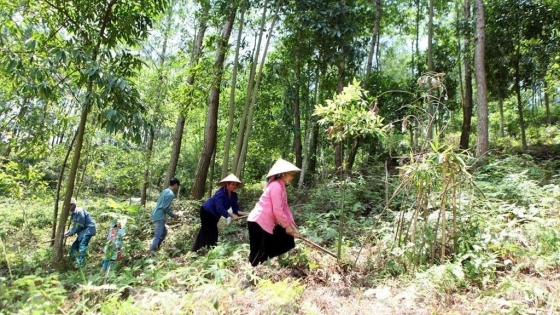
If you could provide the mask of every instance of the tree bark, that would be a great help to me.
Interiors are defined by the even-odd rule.
[[[339,59],[337,64],[338,68],[337,93],[338,95],[343,91],[345,78],[345,69],[346,65],[345,60],[345,48],[344,44],[341,44],[339,49],[340,49]],[[334,153],[335,171],[337,174],[343,172],[343,152],[342,148],[343,142],[334,142]]]
[[[316,173],[317,159],[318,140],[319,136],[319,126],[316,122],[312,122],[312,131],[309,148],[309,158],[308,173],[314,174]]]
[[[369,80],[373,63],[373,58],[375,51],[375,49],[378,38],[380,26],[380,22],[383,10],[382,5],[383,7],[383,0],[373,0],[376,7],[376,12],[374,26],[372,32],[367,63],[366,65],[365,80]]]
[[[252,91],[251,99],[251,103],[247,119],[246,129],[244,135],[242,146],[241,154],[238,163],[237,171],[241,175],[243,172],[248,149],[249,138],[252,128],[252,119],[253,113],[255,109],[256,104],[256,100],[258,95],[259,86],[262,79],[263,70],[267,55],[268,50],[272,36],[272,33],[270,33],[265,44],[265,46],[263,54],[257,75],[255,85]],[[278,14],[279,6],[277,6],[275,10],[274,17],[271,23],[270,30],[275,30],[275,25],[279,18]]]
[[[301,68],[298,57],[296,57],[296,79],[294,107],[294,139],[293,143],[294,151],[296,161],[296,167],[302,168],[302,148],[301,125],[301,112],[300,114],[301,101],[300,94],[301,86],[300,82],[301,78],[300,74],[301,72]],[[300,172],[294,178],[294,182],[299,182],[299,178]]]
[[[502,97],[500,96],[499,95],[498,101],[498,105],[500,120],[500,133],[501,137],[505,137],[505,130],[504,111],[503,106],[504,102]]]
[[[241,163],[243,148],[243,142],[245,138],[245,134],[250,128],[245,126],[250,123],[249,113],[251,112],[251,97],[255,83],[254,80],[259,55],[263,37],[264,36],[268,4],[268,0],[265,1],[261,18],[261,23],[258,35],[255,42],[256,47],[253,51],[253,58],[250,70],[245,101],[243,112],[238,132],[233,162],[233,173],[237,176],[241,176],[242,163]]]
[[[357,137],[353,139],[352,148],[351,146],[351,151],[348,156],[347,163],[347,168],[350,172],[352,170],[358,150],[360,141],[358,137]]]
[[[61,165],[61,169],[57,180],[56,191],[55,202],[53,214],[53,222],[51,232],[51,241],[50,246],[53,247],[56,235],[57,227],[58,212],[59,208],[60,192],[62,185],[62,181],[69,156],[71,152],[78,134],[78,130],[77,129],[73,136],[66,153],[63,161]]]
[[[460,149],[465,150],[469,149],[469,140],[470,136],[473,106],[473,95],[472,78],[470,46],[471,46],[470,41],[471,32],[469,27],[465,27],[463,53],[463,59],[465,78],[465,91],[462,109],[463,116],[462,125],[462,129],[460,141]],[[464,13],[464,17],[465,25],[470,25],[471,15],[471,5],[470,0],[465,0]]]
[[[203,150],[199,158],[195,180],[192,190],[191,195],[194,199],[200,199],[204,197],[205,185],[209,167],[216,144],[219,100],[223,70],[223,66],[228,43],[235,19],[237,6],[232,3],[231,11],[225,24],[222,30],[222,34],[218,45],[216,57],[213,69],[214,80],[210,91],[206,125],[205,130],[205,138]]]
[[[143,183],[141,191],[141,205],[145,207],[147,198],[147,191],[149,184],[149,180],[151,160],[152,155],[154,138],[155,134],[153,125],[151,126],[149,131],[148,140],[146,148],[147,149],[146,158],[146,166],[144,172],[143,179]]]
[[[302,188],[304,183],[305,177],[307,173],[315,173],[315,157],[317,149],[317,145],[318,127],[312,115],[309,115],[306,124],[306,133],[304,147],[304,158],[302,168],[302,170],[297,187]],[[315,104],[319,103],[318,100],[320,80],[320,70],[317,66],[315,73],[315,77],[313,95],[313,100]]]
[[[476,20],[476,31],[475,54],[475,71],[477,86],[477,99],[478,103],[477,110],[477,146],[476,155],[480,162],[484,163],[486,159],[486,154],[489,148],[488,119],[487,88],[485,66],[485,21],[484,4],[483,0],[475,0]]]
[[[550,112],[550,102],[548,89],[548,85],[545,79],[544,84],[544,97],[545,103],[546,117],[547,125],[551,126],[552,124]]]
[[[237,79],[238,67],[239,55],[241,43],[243,39],[243,31],[245,10],[246,10],[244,5],[241,9],[241,13],[236,46],[233,68],[232,74],[229,104],[229,116],[228,125],[224,147],[224,156],[222,165],[221,176],[223,178],[227,176],[229,167],[230,145],[232,136],[234,120],[235,110],[235,95]]]
[[[428,25],[427,48],[427,62],[428,72],[433,72],[433,32],[434,0],[429,0]],[[435,109],[435,97],[431,95],[432,91],[430,89],[428,99],[428,124],[426,134],[426,138],[429,142],[433,139],[434,129],[436,120]]]
[[[63,256],[63,236],[65,232],[65,227],[67,219],[68,219],[70,203],[74,189],[76,177],[80,159],[84,136],[90,104],[86,104],[82,110],[76,138],[76,143],[68,180],[66,187],[63,208],[61,212],[56,233],[55,241],[51,258],[51,262],[54,267],[58,269]],[[91,93],[93,89],[93,82],[90,78],[87,89],[88,93]]]

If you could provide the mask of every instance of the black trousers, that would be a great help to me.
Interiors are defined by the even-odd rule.
[[[210,213],[201,206],[200,211],[201,226],[194,243],[190,251],[197,251],[203,247],[207,247],[216,246],[218,239],[218,224],[219,218],[217,219]]]
[[[274,257],[278,256],[287,252],[295,247],[295,242],[294,237],[287,234],[282,226],[276,225],[273,231],[273,235],[263,230],[257,222],[248,222],[248,227],[250,243],[250,248],[249,261],[252,266],[256,266]]]

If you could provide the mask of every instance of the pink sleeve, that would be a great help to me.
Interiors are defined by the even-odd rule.
[[[290,208],[289,207],[288,205],[287,207],[288,221],[289,221],[291,225],[292,222],[295,226],[295,222],[293,218],[293,215]]]
[[[271,183],[270,195],[272,206],[272,212],[275,218],[280,224],[284,228],[288,227],[291,223],[290,214],[287,214],[284,208],[284,202],[282,184],[278,183]]]

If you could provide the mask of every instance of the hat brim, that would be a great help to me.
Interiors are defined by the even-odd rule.
[[[299,172],[302,170],[293,164],[285,160],[280,158],[275,163],[269,171],[265,178],[267,178],[284,173],[291,172]]]
[[[239,187],[243,187],[244,184],[233,174],[230,174],[221,180],[218,184],[218,186],[220,186],[225,183],[230,182],[238,183]]]

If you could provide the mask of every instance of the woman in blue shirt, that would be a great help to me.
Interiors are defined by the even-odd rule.
[[[209,199],[201,206],[200,211],[201,226],[197,236],[193,245],[190,251],[197,251],[202,247],[216,246],[218,239],[218,222],[221,217],[237,220],[240,215],[247,215],[239,210],[237,193],[234,193],[236,189],[241,188],[243,184],[234,174],[230,174],[219,182],[220,187],[210,199]],[[230,207],[232,209],[232,213],[227,212]]]

